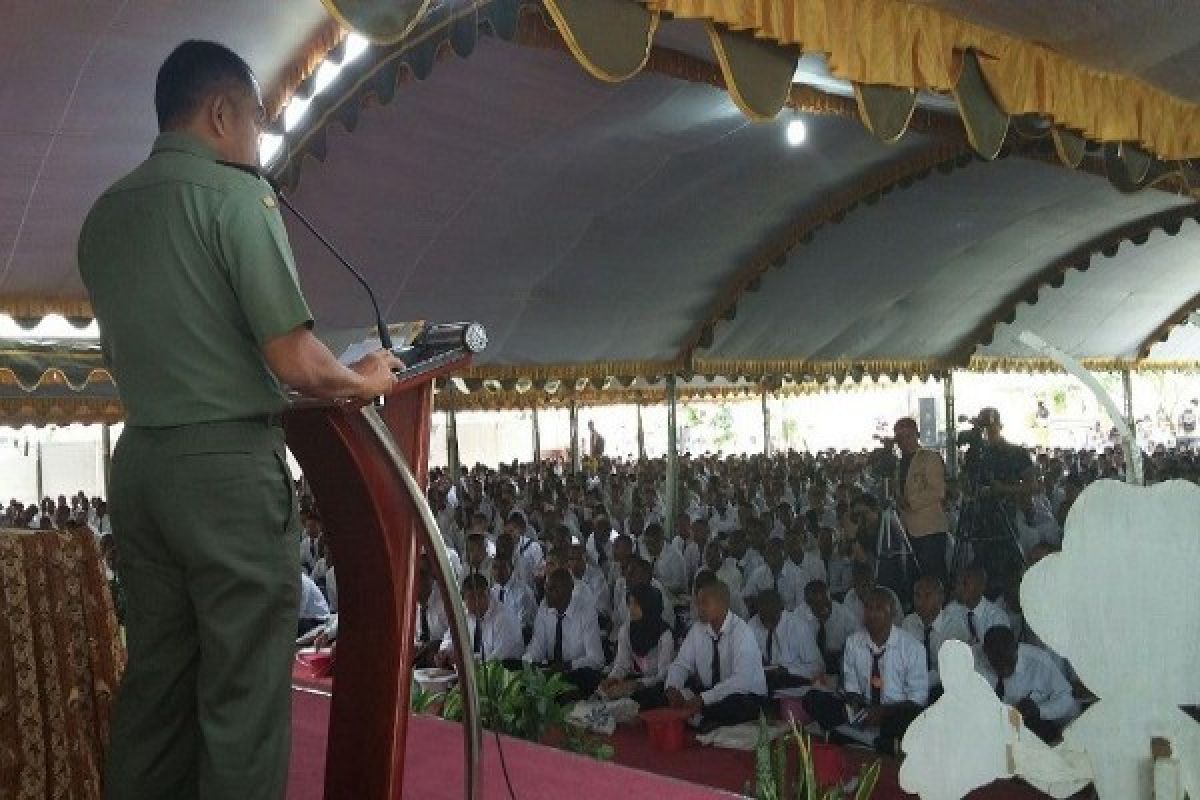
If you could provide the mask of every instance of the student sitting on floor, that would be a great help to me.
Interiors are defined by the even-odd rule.
[[[799,609],[798,613],[801,618],[808,622],[813,631],[818,650],[822,656],[827,672],[834,674],[840,674],[843,650],[847,639],[861,627],[850,613],[842,604],[832,599],[827,586],[823,581],[811,581],[805,589],[805,608]]]
[[[877,586],[874,570],[870,564],[862,563],[855,563],[852,572],[852,578],[853,586],[846,594],[842,602],[845,607],[854,617],[859,626],[864,625],[864,598]],[[893,622],[897,625],[902,624],[903,616],[899,599],[895,592],[887,587],[881,587],[891,594],[896,612]]]
[[[932,575],[922,575],[913,584],[914,611],[905,617],[901,627],[922,643],[925,650],[931,696],[931,701],[941,694],[941,683],[938,671],[938,653],[943,643],[951,638],[966,641],[968,635],[965,630],[959,630],[951,615],[944,609],[944,591],[940,579]]]
[[[853,634],[847,642],[843,658],[842,692],[838,694],[817,690],[808,693],[803,700],[805,711],[827,732],[852,722],[858,728],[879,730],[874,744],[879,753],[894,755],[908,726],[922,711],[928,699],[928,673],[922,644],[893,623],[894,612],[892,594],[883,588],[876,588],[865,597],[865,630]]]
[[[674,640],[670,627],[663,621],[661,593],[648,585],[630,589],[627,601],[629,620],[619,631],[616,657],[607,677],[599,687],[609,698],[630,697],[643,709],[659,708],[667,703],[663,685],[674,656]]]
[[[419,562],[417,578],[417,623],[415,627],[415,646],[413,660],[415,667],[426,667],[431,666],[442,639],[449,627],[448,615],[443,605],[441,593],[432,576],[429,562],[427,556],[422,556]]]
[[[531,637],[535,615],[538,606],[531,589],[514,575],[512,560],[499,554],[492,562],[492,581],[491,592],[494,603],[505,607],[515,616],[526,642]]]
[[[325,598],[312,578],[301,570],[300,574],[301,588],[299,602],[298,616],[297,637],[303,637],[314,629],[325,624],[331,614]]]
[[[824,674],[824,663],[816,644],[814,629],[794,613],[785,609],[780,594],[773,589],[765,589],[756,597],[758,614],[748,622],[761,651],[768,688],[772,692],[781,689],[808,685],[819,675]]]
[[[1009,621],[1007,613],[997,605],[986,598],[984,592],[988,582],[987,571],[981,566],[976,565],[967,567],[958,574],[956,589],[957,601],[946,606],[946,612],[953,624],[966,631],[968,635],[967,641],[976,651],[977,659],[986,633],[993,627],[999,625],[1007,626]]]
[[[478,661],[499,661],[518,667],[524,650],[524,643],[517,618],[503,605],[491,602],[488,580],[482,574],[470,574],[464,580],[462,586],[463,600],[467,613],[467,629],[471,653]],[[440,666],[449,666],[454,660],[452,634],[447,630],[443,637],[437,660]]]
[[[538,609],[532,638],[524,656],[524,660],[562,674],[578,691],[562,698],[562,702],[567,703],[589,696],[595,690],[603,676],[601,670],[605,663],[597,618],[593,605],[573,595],[574,582],[567,569],[557,569],[547,577],[545,587],[545,604]]]
[[[691,711],[696,716],[692,719],[703,733],[721,726],[739,724],[757,719],[765,703],[767,690],[760,650],[747,623],[729,611],[729,588],[719,580],[706,583],[697,590],[696,602],[699,618],[692,626],[668,672],[666,683],[666,697],[670,706]]]
[[[979,665],[978,671],[993,685],[999,698],[1019,711],[1026,727],[1045,742],[1052,743],[1060,738],[1063,727],[1080,714],[1080,706],[1073,694],[1072,688],[1053,657],[1047,651],[1033,645],[1018,643],[1011,629],[998,624],[989,629],[984,638],[983,649],[987,663]]]

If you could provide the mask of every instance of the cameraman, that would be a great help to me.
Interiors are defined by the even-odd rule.
[[[943,587],[949,586],[947,570],[947,519],[944,509],[946,490],[944,461],[938,452],[920,448],[918,425],[914,419],[907,417],[897,421],[894,426],[895,440],[901,452],[896,481],[896,504],[905,529],[908,534],[922,574],[937,578]]]
[[[1000,416],[996,408],[982,408],[972,423],[982,435],[981,452],[975,454],[973,445],[967,456],[968,463],[974,458],[981,459],[978,484],[975,488],[979,498],[998,502],[1013,501],[1012,505],[1006,504],[1006,508],[1013,510],[1017,499],[1022,495],[1033,494],[1037,488],[1036,469],[1031,456],[1025,449],[1007,442],[1003,437]]]

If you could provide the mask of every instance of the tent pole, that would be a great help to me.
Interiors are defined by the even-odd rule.
[[[678,463],[677,440],[677,389],[676,376],[672,374],[666,378],[666,389],[668,420],[667,467],[666,474],[667,488],[665,524],[666,541],[673,541],[675,520],[678,497]]]
[[[1124,409],[1126,420],[1130,430],[1134,435],[1136,440],[1136,421],[1134,413],[1132,376],[1130,368],[1126,368],[1121,371],[1123,389]]]
[[[570,404],[569,411],[570,445],[569,455],[570,459],[570,471],[573,473],[578,473],[580,469],[580,455],[578,421],[578,408],[576,400],[572,400]]]
[[[39,506],[44,496],[43,465],[43,448],[40,439],[35,444],[35,483],[37,499]]]
[[[947,371],[943,378],[945,404],[946,454],[946,462],[949,478],[958,478],[958,452],[956,444],[957,433],[956,426],[954,389],[953,371]]]
[[[540,466],[541,462],[541,448],[540,425],[538,411],[536,405],[532,409],[532,436],[533,458],[534,464]]]
[[[101,459],[101,497],[108,498],[111,476],[111,425],[104,422],[101,426],[100,437]]]
[[[451,404],[446,413],[447,459],[448,469],[452,481],[456,484],[459,479],[460,471],[459,445],[457,431],[456,411]]]
[[[644,461],[646,457],[644,429],[642,411],[642,405],[639,399],[636,405],[637,441],[637,451],[639,461]]]
[[[772,454],[771,427],[770,412],[768,402],[768,390],[764,384],[761,394],[761,402],[763,426],[763,451],[765,456],[770,457]]]

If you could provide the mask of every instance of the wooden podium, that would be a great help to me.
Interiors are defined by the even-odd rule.
[[[324,519],[329,521],[330,541],[339,583],[339,627],[328,738],[324,797],[331,800],[393,800],[402,796],[416,610],[416,561],[422,546],[428,554],[449,616],[464,697],[464,718],[466,797],[478,798],[481,739],[473,661],[469,654],[465,614],[443,543],[424,496],[435,377],[463,368],[471,358],[466,353],[402,379],[380,407],[353,403],[297,402],[284,417],[287,444],[301,465]]]

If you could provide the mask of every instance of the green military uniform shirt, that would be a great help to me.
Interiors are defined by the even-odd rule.
[[[81,232],[78,254],[79,267],[99,323],[104,351],[132,427],[162,427],[250,417],[280,411],[287,399],[262,356],[262,344],[301,325],[312,325],[312,317],[299,287],[293,258],[274,192],[265,181],[217,162],[216,154],[190,134],[160,133],[147,160],[104,193],[90,211]]]

